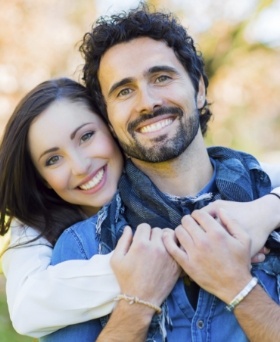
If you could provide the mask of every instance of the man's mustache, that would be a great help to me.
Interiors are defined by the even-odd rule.
[[[180,116],[178,117],[183,117],[183,110],[177,107],[160,107],[153,111],[153,113],[141,114],[141,116],[128,124],[128,132],[134,132],[137,126],[143,122],[144,122],[149,119],[152,119],[159,116],[167,114],[172,114]]]

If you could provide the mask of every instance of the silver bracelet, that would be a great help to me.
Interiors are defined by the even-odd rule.
[[[238,304],[250,293],[257,284],[258,283],[258,279],[255,277],[253,277],[250,281],[239,293],[226,307],[227,310],[231,312],[232,311],[233,311]]]

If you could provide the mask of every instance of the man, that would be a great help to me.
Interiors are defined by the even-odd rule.
[[[181,225],[176,230],[176,235],[183,249],[178,247],[169,233],[164,238],[166,247],[173,257],[182,267],[186,273],[204,289],[213,294],[228,304],[232,301],[235,296],[242,290],[251,279],[250,266],[250,243],[238,221],[242,222],[245,228],[250,228],[253,233],[262,235],[267,228],[270,233],[272,227],[276,228],[280,226],[280,187],[272,192],[273,196],[268,195],[252,202],[244,203],[217,201],[199,211],[193,212],[192,216],[184,217]],[[250,341],[278,341],[280,337],[280,306],[270,299],[259,284],[248,293],[234,309],[234,313]],[[266,262],[260,265],[268,270],[273,270],[274,258],[268,258]],[[268,228],[267,207],[271,209],[271,221]],[[220,218],[222,226],[207,213]],[[228,212],[238,219],[233,220]]]
[[[158,341],[166,338],[170,341],[193,340],[248,341],[233,313],[225,311],[225,304],[199,287],[187,277],[181,277],[166,300],[170,287],[176,280],[176,265],[168,264],[172,271],[172,280],[166,285],[167,278],[161,278],[155,264],[151,262],[149,269],[151,279],[142,279],[139,274],[144,275],[142,258],[148,263],[156,253],[159,259],[166,257],[166,251],[163,244],[164,232],[150,227],[174,228],[180,224],[181,217],[203,207],[217,199],[249,201],[262,196],[270,191],[270,180],[260,169],[258,163],[249,155],[220,148],[206,149],[203,139],[211,114],[207,106],[206,93],[208,81],[203,68],[203,61],[183,27],[170,15],[151,13],[144,9],[98,21],[92,32],[86,35],[81,49],[85,56],[84,79],[92,95],[99,98],[105,116],[128,158],[125,173],[120,182],[120,194],[125,206],[125,216],[133,228],[145,221],[151,226],[143,225],[132,238],[131,231],[126,228],[113,264],[123,293],[110,319],[98,340],[103,341],[142,341],[146,339]],[[256,268],[251,271],[268,286],[270,295],[277,302],[276,275],[270,276],[263,270]],[[111,249],[115,247],[106,229],[101,229],[101,238]],[[77,330],[72,326],[70,335],[75,338]],[[154,314],[163,302],[161,315]],[[248,255],[248,241],[242,253]],[[85,341],[85,336],[79,332],[79,339]],[[252,280],[251,276],[241,281]],[[135,304],[129,306],[128,301]]]

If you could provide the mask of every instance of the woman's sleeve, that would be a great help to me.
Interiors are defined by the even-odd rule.
[[[267,173],[270,178],[272,184],[272,188],[275,188],[280,186],[280,164],[275,164],[277,163],[272,164],[266,163],[261,163],[261,166],[266,173]]]
[[[71,260],[63,262],[54,266],[50,266],[52,254],[52,248],[45,239],[40,239],[22,247],[15,247],[7,250],[2,257],[3,271],[7,279],[6,288],[8,304],[11,320],[15,329],[18,333],[35,337],[41,337],[67,325],[86,321],[106,315],[112,311],[114,304],[113,300],[120,290],[116,279],[110,266],[110,260],[111,254],[105,255],[96,255],[87,260]],[[31,228],[24,228],[20,226],[13,226],[11,237],[11,245],[15,245],[19,242],[28,241],[37,235],[36,231]],[[75,238],[71,242],[68,238],[66,244],[74,251],[79,249]]]

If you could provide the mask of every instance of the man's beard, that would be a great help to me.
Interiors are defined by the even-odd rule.
[[[172,108],[172,110],[166,108],[161,110],[159,110],[158,113],[141,117],[137,122],[133,123],[128,127],[128,131],[134,139],[133,143],[127,144],[120,140],[118,140],[124,152],[128,157],[147,162],[156,163],[164,162],[178,157],[188,148],[193,141],[198,131],[200,123],[199,120],[199,111],[195,110],[190,117],[183,122],[184,116],[182,110],[178,108]],[[136,139],[134,132],[134,128],[141,122],[149,118],[161,115],[166,113],[171,113],[178,114],[179,126],[175,135],[171,138],[167,139],[167,134],[162,135],[153,139],[154,146],[148,148],[142,145],[140,141]]]

